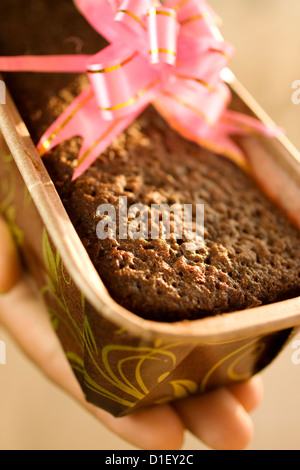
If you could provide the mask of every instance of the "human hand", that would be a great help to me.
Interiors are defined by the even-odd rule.
[[[253,426],[249,413],[258,406],[262,397],[262,385],[260,377],[256,377],[247,382],[238,384],[202,395],[191,397],[169,405],[162,405],[143,410],[123,418],[115,418],[106,412],[86,402],[82,391],[74,376],[50,323],[45,305],[31,281],[22,271],[17,251],[5,223],[0,219],[0,323],[4,325],[19,346],[38,366],[42,372],[112,431],[138,448],[153,450],[177,450],[182,446],[185,430],[189,430],[209,447],[219,450],[243,450],[252,438]]]

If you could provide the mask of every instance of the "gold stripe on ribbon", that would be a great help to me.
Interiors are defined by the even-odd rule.
[[[223,51],[218,49],[210,48],[209,51],[211,52],[218,53],[222,55],[229,61],[233,60],[232,59],[232,57],[227,54],[227,53]]]
[[[91,92],[75,109],[66,119],[51,135],[48,140],[43,143],[42,146],[41,150],[39,150],[39,153],[41,157],[44,155],[49,148],[51,143],[53,139],[55,139],[58,133],[66,126],[82,107],[84,107],[86,103],[92,99],[94,95],[94,92]]]
[[[191,104],[187,102],[178,96],[171,93],[167,91],[162,91],[162,94],[174,100],[180,104],[186,107],[201,117],[212,127],[214,124],[214,122],[202,111]]]
[[[160,53],[164,53],[172,55],[177,56],[177,52],[170,50],[162,48],[156,48],[158,49],[154,49],[150,50],[149,54],[151,55]]]
[[[201,79],[190,76],[187,76],[179,74],[175,74],[176,77],[180,79],[194,81],[202,85],[208,89],[210,91],[214,93],[218,93],[223,99],[227,100],[228,96],[219,89],[214,87],[205,81]]]
[[[111,124],[111,126],[102,134],[100,138],[97,139],[94,143],[83,155],[77,162],[76,165],[76,167],[80,166],[86,159],[98,144],[110,134],[119,123],[121,120],[121,118],[119,118]]]
[[[155,10],[156,9],[151,9],[148,14],[150,16],[162,15],[172,17],[176,19],[177,19],[177,16],[175,12]]]
[[[112,111],[119,110],[132,104],[135,102],[144,94],[159,83],[160,83],[160,79],[156,79],[146,87],[138,91],[138,92],[134,97],[127,101],[111,107],[105,108],[100,108],[101,111]]]
[[[216,91],[216,89],[208,83],[205,81],[201,79],[195,78],[195,77],[178,74],[175,75],[175,76],[180,79],[186,80],[190,80],[195,81],[206,87],[209,91],[214,92]]]
[[[181,25],[185,25],[198,20],[210,19],[216,24],[214,25],[220,26],[222,23],[221,19],[218,17],[212,17],[212,15],[208,13],[204,13],[202,14],[196,15],[194,16],[181,21]]]
[[[204,19],[209,18],[212,16],[208,14],[199,14],[181,21],[180,23],[183,25],[187,24],[191,22]]]
[[[98,70],[88,70],[88,73],[94,74],[98,73],[102,74],[103,73],[108,73],[121,68],[123,67],[132,61],[138,54],[138,52],[135,52],[132,56],[126,59],[121,63],[114,66],[113,66]]]
[[[145,25],[143,23],[140,18],[135,15],[135,14],[128,10],[118,10],[117,14],[118,13],[121,13],[126,14],[139,23],[142,28],[146,31],[147,31],[147,29]]]

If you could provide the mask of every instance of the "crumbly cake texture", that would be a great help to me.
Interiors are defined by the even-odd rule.
[[[187,141],[174,132],[150,106],[98,159],[86,173],[72,183],[71,179],[81,139],[75,138],[60,145],[44,157],[45,163],[65,207],[90,257],[112,297],[125,308],[147,319],[170,322],[195,319],[253,307],[300,295],[300,233],[273,204],[263,195],[249,176],[227,159],[212,154]],[[96,228],[100,219],[96,214],[99,204],[110,204],[118,210],[119,196],[127,196],[128,206],[139,203],[149,207],[153,204],[205,204],[205,248],[188,251],[184,239],[156,240],[147,239],[131,240],[97,239]],[[7,81],[33,137],[36,141],[45,129],[86,85],[85,77],[26,75],[6,75]],[[61,38],[59,45],[61,52],[67,52],[63,46],[66,36],[64,22],[69,36],[73,14],[80,35],[89,35],[89,44],[99,49],[99,38],[93,38],[89,28],[67,0],[63,0],[56,12],[61,22],[54,34]],[[39,50],[35,50],[35,38],[27,53],[57,53],[56,47],[51,47],[51,33],[43,48],[43,40],[39,42]],[[13,3],[18,5],[21,0],[4,0],[0,12]],[[30,21],[26,19],[21,28],[28,30]],[[8,54],[20,53],[20,45]],[[49,8],[51,2],[47,0],[42,8]],[[29,1],[30,8],[34,8],[34,1]],[[1,32],[0,47],[4,41]]]

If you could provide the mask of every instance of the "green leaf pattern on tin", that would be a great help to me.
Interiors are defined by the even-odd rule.
[[[64,267],[61,261],[59,253],[54,253],[46,230],[44,227],[42,239],[42,249],[44,262],[46,270],[46,284],[41,291],[43,295],[49,294],[56,302],[58,309],[51,308],[51,320],[53,325],[55,317],[55,330],[59,329],[59,323],[63,324],[75,341],[78,346],[82,349],[84,344],[83,337],[83,332],[79,325],[76,322],[72,315],[64,293],[64,288],[63,283],[70,286],[70,282],[66,277]]]
[[[86,300],[84,294],[80,294],[79,304],[82,308],[83,328],[78,324],[72,314],[67,301],[66,290],[72,286],[72,281],[67,275],[60,256],[53,249],[46,229],[44,229],[42,247],[47,283],[42,290],[43,295],[50,295],[56,304],[58,309],[50,308],[50,316],[53,327],[57,331],[61,323],[76,342],[78,350],[82,352],[81,357],[73,351],[67,351],[66,355],[69,362],[74,371],[83,375],[86,388],[93,392],[128,408],[134,407],[137,401],[144,399],[150,393],[153,387],[167,380],[171,372],[177,364],[176,349],[181,347],[182,343],[175,343],[164,345],[162,341],[156,341],[153,346],[145,346],[139,347],[131,345],[113,344],[108,344],[100,348],[97,342],[85,311]],[[198,387],[195,382],[188,380],[170,381],[170,395],[163,401],[170,401],[180,397],[184,397],[196,392]],[[151,378],[151,388],[147,382],[147,365],[156,364],[157,377],[156,382]],[[86,371],[83,356],[91,363],[94,369],[93,377]],[[120,334],[120,330],[115,330],[115,336],[118,341]]]

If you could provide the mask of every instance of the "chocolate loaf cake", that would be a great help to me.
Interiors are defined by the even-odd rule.
[[[287,219],[259,190],[252,179],[233,163],[222,157],[213,154],[184,139],[171,129],[150,106],[98,159],[83,175],[73,182],[71,180],[80,146],[80,138],[75,138],[60,145],[44,157],[45,164],[67,211],[90,257],[112,297],[125,308],[147,319],[170,322],[195,319],[253,307],[300,295],[300,233]],[[2,0],[0,7],[0,55],[79,53],[96,53],[105,43],[74,8],[71,0],[61,0],[57,5],[49,0]],[[119,197],[126,197],[129,205],[140,203],[149,208],[154,204],[205,205],[205,245],[188,250],[186,237],[123,239],[115,238],[98,239],[96,232],[100,219],[96,209],[103,204],[109,204],[119,212]],[[46,129],[87,84],[86,76],[27,74],[6,74],[5,79],[36,144]]]

